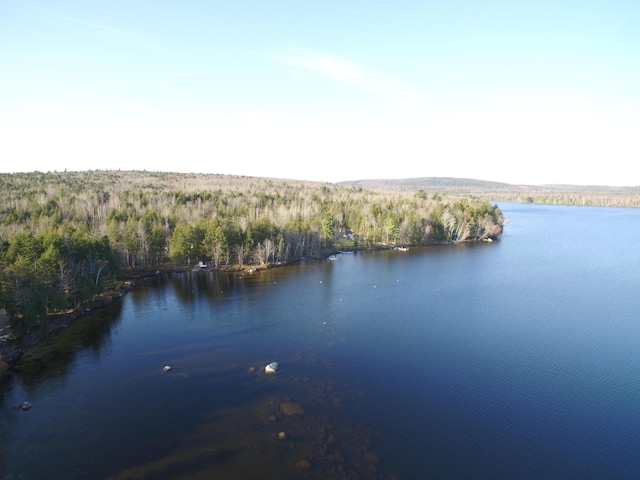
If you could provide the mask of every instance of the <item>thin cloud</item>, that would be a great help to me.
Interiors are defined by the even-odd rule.
[[[113,27],[108,25],[100,24],[73,17],[52,12],[29,4],[23,3],[24,8],[14,10],[29,15],[42,17],[59,22],[81,26],[93,34],[96,34],[106,40],[142,49],[168,53],[168,50],[158,47],[152,40],[145,36],[134,32]]]
[[[421,93],[404,87],[400,82],[368,69],[357,63],[336,55],[307,51],[296,55],[283,55],[269,56],[268,58],[284,64],[314,72],[342,83],[364,90],[387,95],[406,97],[414,97],[421,96]]]

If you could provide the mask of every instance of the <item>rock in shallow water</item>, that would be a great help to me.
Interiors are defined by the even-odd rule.
[[[297,468],[301,470],[307,470],[311,468],[312,466],[312,464],[308,461],[304,459],[299,461],[295,464],[296,468]]]
[[[277,362],[273,362],[265,366],[265,373],[268,374],[274,374],[278,372],[279,368],[279,364]]]
[[[287,416],[298,415],[302,415],[305,413],[304,408],[300,404],[289,402],[284,403],[280,404],[280,410],[283,414]]]

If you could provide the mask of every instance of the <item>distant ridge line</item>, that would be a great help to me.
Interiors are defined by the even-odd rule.
[[[513,184],[502,182],[454,177],[414,177],[416,178],[393,179],[366,179],[338,182],[339,184],[372,188],[386,188],[394,190],[398,189],[405,190],[427,187],[448,187],[468,189],[475,188],[502,189],[512,191],[532,190],[537,191],[581,191],[586,192],[590,191],[635,192],[640,193],[640,186],[619,186],[597,185],[553,184],[534,185],[530,184]]]
[[[375,191],[384,191],[409,193],[422,191],[428,195],[440,194],[458,196],[471,196],[492,201],[565,205],[640,208],[640,186],[573,185],[565,184],[527,185],[510,184],[499,182],[465,178],[443,177],[419,177],[403,179],[366,179],[339,183],[343,185]]]

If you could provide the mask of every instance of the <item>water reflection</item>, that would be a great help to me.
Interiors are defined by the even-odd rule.
[[[90,353],[94,358],[99,358],[110,346],[111,340],[110,333],[119,320],[122,309],[122,301],[115,301],[109,305],[96,310],[89,314],[78,318],[68,327],[60,331],[36,347],[26,352],[20,359],[15,368],[16,375],[27,389],[46,378],[62,377],[66,375],[69,367],[80,352]]]
[[[178,275],[170,275],[167,280],[173,288],[176,295],[184,302],[190,302],[195,298],[202,297],[211,300],[213,304],[219,304],[225,301],[227,295],[240,291],[247,286],[246,277],[243,273],[223,273],[207,271],[196,271]]]

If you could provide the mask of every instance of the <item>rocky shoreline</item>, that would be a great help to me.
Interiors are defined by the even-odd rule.
[[[207,265],[203,268],[198,265],[186,266],[180,266],[169,264],[160,265],[153,269],[129,271],[118,287],[109,287],[76,309],[70,309],[65,312],[48,315],[48,325],[46,331],[31,334],[16,342],[13,334],[0,335],[0,385],[9,379],[17,362],[26,351],[37,346],[48,339],[58,331],[67,327],[93,310],[106,306],[117,300],[130,290],[135,287],[137,281],[163,273],[176,273],[197,270],[214,271],[231,274],[244,273],[254,273],[261,270],[283,267],[300,262],[296,260],[291,262],[277,263],[265,265],[226,266],[221,268],[215,268]],[[324,255],[305,259],[313,261],[321,261],[348,250],[335,250]],[[397,249],[397,247],[385,245],[376,247],[358,248],[348,248],[349,252],[368,250]],[[0,334],[9,328],[6,313],[0,311]]]
[[[293,262],[261,266],[255,265],[218,268],[209,267],[201,268],[197,265],[191,266],[162,265],[152,270],[140,270],[128,272],[125,278],[118,287],[109,287],[77,308],[58,313],[48,315],[47,329],[43,332],[31,333],[17,342],[14,334],[10,331],[8,315],[0,311],[0,385],[10,379],[16,364],[26,351],[37,346],[48,339],[57,332],[69,326],[80,318],[96,309],[104,307],[119,299],[136,285],[137,281],[163,273],[176,273],[200,269],[210,271],[218,271],[224,273],[253,273],[257,271],[289,265]],[[318,258],[314,260],[322,260]]]
[[[5,335],[6,339],[4,343],[0,345],[0,383],[5,381],[12,375],[14,366],[26,351],[40,344],[62,329],[66,328],[73,323],[79,318],[89,313],[94,309],[103,307],[112,303],[134,287],[136,281],[130,280],[126,280],[120,288],[110,288],[95,296],[88,302],[80,307],[75,309],[70,309],[61,313],[50,314],[47,318],[48,322],[45,332],[32,333],[26,336],[16,343],[13,334],[9,334]]]

